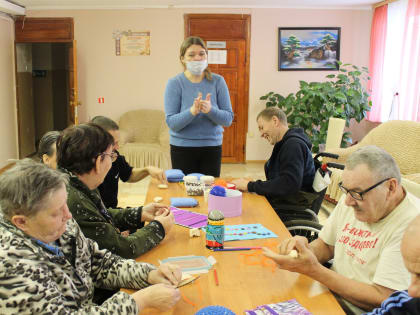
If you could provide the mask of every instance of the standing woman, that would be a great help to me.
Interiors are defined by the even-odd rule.
[[[173,169],[181,169],[185,174],[198,173],[219,177],[220,173],[222,152],[223,128],[231,125],[233,118],[233,113],[228,89],[224,77],[212,73],[208,67],[207,58],[207,49],[203,40],[198,37],[187,37],[180,47],[180,60],[185,70],[168,81],[165,93],[165,105],[166,121],[170,129],[171,160]]]

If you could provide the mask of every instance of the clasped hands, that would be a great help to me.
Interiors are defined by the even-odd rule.
[[[285,240],[278,246],[278,253],[275,252],[263,246],[263,254],[267,257],[271,259],[277,264],[279,268],[287,270],[293,272],[297,272],[309,276],[313,276],[322,266],[319,262],[317,258],[309,246],[308,241],[305,237],[300,236],[296,236]],[[292,250],[297,250],[297,257],[293,257],[290,254]]]
[[[174,224],[175,220],[172,212],[170,211],[168,206],[160,203],[151,203],[144,206],[143,205],[141,219],[142,222],[155,220],[160,222],[164,228],[166,235]]]
[[[206,114],[210,112],[212,106],[211,103],[211,93],[207,94],[205,99],[202,99],[202,94],[203,93],[199,92],[198,97],[194,99],[194,102],[190,109],[191,114],[195,116],[201,112]]]

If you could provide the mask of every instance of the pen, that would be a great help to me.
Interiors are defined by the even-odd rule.
[[[246,249],[250,248],[248,249],[262,249],[262,247],[260,246],[248,246],[244,247],[223,247],[224,250],[225,248],[228,249],[235,248],[242,249],[242,248]]]
[[[230,248],[215,248],[211,250],[216,251],[238,251],[247,250],[260,249],[262,248],[252,247],[232,247]]]
[[[213,269],[214,273],[214,275],[216,286],[220,286],[219,285],[218,277],[216,269]]]
[[[251,250],[251,248],[228,248],[224,249],[220,248],[214,248],[213,251],[236,251]]]

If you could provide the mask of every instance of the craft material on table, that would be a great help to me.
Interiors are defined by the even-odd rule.
[[[213,269],[213,272],[216,286],[220,286],[219,285],[218,275],[216,269]]]
[[[214,251],[240,251],[249,250],[253,250],[254,248],[239,247],[237,248],[217,248],[211,249]]]
[[[179,169],[169,169],[165,171],[165,175],[168,182],[179,182],[183,180],[183,177],[186,175]]]
[[[191,283],[200,277],[201,276],[194,276],[190,274],[186,273],[184,273],[183,272],[181,281],[178,283],[177,288],[184,286]]]
[[[205,227],[207,224],[207,216],[199,213],[181,209],[174,207],[170,207],[170,211],[174,214],[175,224],[190,228],[198,228]]]
[[[223,248],[224,238],[224,216],[222,212],[218,210],[213,210],[209,212],[208,221],[206,229],[206,247],[210,249],[219,248]]]
[[[170,197],[170,202],[171,206],[176,207],[195,207],[198,205],[198,201],[196,199],[188,197],[172,197],[171,199]]]
[[[277,235],[262,225],[257,223],[257,224],[232,225],[225,225],[225,235],[224,240],[225,242],[229,241],[244,240],[259,239],[270,238],[274,238],[278,237]]]
[[[224,190],[225,194],[224,196],[219,195],[215,195],[212,191],[218,187],[216,186],[210,191],[208,198],[208,211],[213,210],[219,210],[224,214],[225,218],[241,216],[242,212],[242,193],[238,190],[226,189]],[[219,187],[219,188],[223,189],[223,187]]]
[[[170,257],[165,259],[160,262],[163,263],[169,263],[173,265],[179,266],[183,272],[196,273],[200,273],[207,272],[212,266],[212,261],[216,261],[213,259],[207,258],[203,256],[196,256],[190,255],[192,256],[188,256]]]
[[[253,310],[249,310],[245,311],[245,315],[303,315],[313,315],[301,305],[297,301],[296,299],[292,299],[287,301],[273,304],[262,305],[258,307]]]

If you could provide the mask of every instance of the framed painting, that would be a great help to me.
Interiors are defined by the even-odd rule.
[[[340,27],[279,27],[278,44],[279,53],[278,54],[278,71],[304,70],[308,71],[315,70],[338,70],[338,62],[340,59]]]

